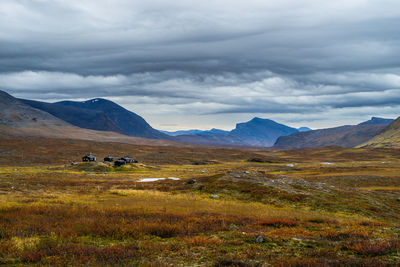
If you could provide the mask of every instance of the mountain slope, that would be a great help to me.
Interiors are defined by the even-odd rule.
[[[235,129],[231,131],[229,135],[241,139],[245,143],[252,146],[257,146],[268,147],[274,144],[278,137],[287,135],[298,132],[298,130],[294,128],[278,123],[272,120],[267,119],[263,119],[255,117],[251,120],[245,123],[238,123]]]
[[[68,139],[89,140],[101,142],[114,142],[147,145],[166,145],[183,146],[180,144],[162,140],[153,140],[142,138],[128,136],[113,132],[99,131],[84,129],[76,127],[68,123],[63,121],[48,113],[30,106],[15,98],[7,93],[0,90],[0,138],[9,137],[40,137],[51,138]]]
[[[65,101],[54,103],[59,105],[78,108],[88,110],[100,111],[109,117],[118,128],[122,130],[120,132],[127,135],[141,137],[157,139],[170,139],[169,136],[154,129],[141,117],[133,112],[129,111],[113,102],[105,99],[98,98],[82,102],[69,101]]]
[[[218,146],[251,146],[247,144],[244,141],[236,137],[228,135],[214,134],[198,134],[196,135],[180,135],[175,137],[174,140],[180,142],[187,143],[200,144]]]
[[[390,119],[375,117],[373,117],[369,120],[361,123],[359,125],[377,124],[384,124],[388,125],[394,121],[394,119]]]
[[[203,132],[203,134],[208,134],[221,135],[225,135],[229,133],[229,131],[222,130],[220,129],[213,128],[209,130]]]
[[[389,148],[394,147],[400,147],[400,117],[393,122],[385,128],[384,127],[383,131],[376,136],[364,143],[359,146],[360,147],[385,147]]]
[[[120,133],[124,133],[122,129],[113,122],[104,112],[95,110],[86,109],[78,108],[71,106],[62,105],[53,103],[47,103],[38,101],[19,99],[24,103],[30,106],[43,111],[47,112],[56,117],[71,124],[81,128],[103,131],[111,131]]]
[[[62,127],[67,127],[72,126],[67,123],[53,116],[48,113],[42,111],[25,104],[7,93],[3,91],[0,91],[0,125],[3,126],[15,127],[19,128],[36,127],[55,126]]]
[[[278,138],[273,148],[284,149],[316,148],[320,147],[331,146],[354,147],[363,143],[369,140],[381,132],[386,126],[386,124],[368,124],[364,125],[349,125],[332,128],[308,131],[296,133],[288,136],[283,136]]]
[[[175,140],[182,142],[186,142],[202,144],[217,145],[240,146],[269,147],[273,145],[279,136],[283,136],[298,132],[298,130],[276,122],[272,120],[257,118],[257,117],[245,123],[238,123],[235,129],[230,132],[223,132],[216,130],[193,135],[184,135],[176,136]]]

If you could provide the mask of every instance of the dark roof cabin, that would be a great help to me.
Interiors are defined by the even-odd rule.
[[[104,158],[104,161],[107,162],[113,162],[114,160],[114,158],[110,156],[108,156]]]
[[[127,163],[123,160],[118,160],[114,162],[114,166],[117,167],[119,167],[124,165]]]
[[[96,161],[96,157],[92,155],[87,155],[83,157],[82,160],[84,162],[94,162]]]
[[[125,163],[137,163],[139,162],[133,159],[134,158],[127,157],[123,157],[118,160],[121,160],[125,161]]]

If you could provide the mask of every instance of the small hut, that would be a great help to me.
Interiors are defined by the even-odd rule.
[[[108,156],[104,158],[104,162],[113,162],[114,160],[114,158],[110,156]]]
[[[127,163],[123,160],[118,160],[114,162],[114,167],[119,167],[124,165]]]
[[[138,161],[133,159],[134,158],[127,157],[123,157],[118,160],[126,161],[124,162],[126,163],[138,163]]]
[[[96,157],[90,154],[89,155],[85,155],[82,159],[83,162],[96,162]]]

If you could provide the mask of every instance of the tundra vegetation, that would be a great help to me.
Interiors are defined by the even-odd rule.
[[[168,146],[141,146],[113,143],[33,138],[2,138],[0,146],[0,264],[14,266],[34,265],[45,266],[125,266],[130,265],[153,266],[187,265],[212,266],[391,266],[400,264],[400,149],[348,149],[333,147],[285,151],[277,151],[262,149],[238,149],[195,147],[180,148]],[[88,150],[101,159],[108,155],[133,155],[140,163],[114,167],[112,163],[90,162],[71,165],[71,161],[78,161]],[[181,179],[167,179],[150,182],[138,182],[141,178],[176,177]]]

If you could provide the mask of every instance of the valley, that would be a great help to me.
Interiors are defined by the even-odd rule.
[[[400,90],[399,43],[400,1],[312,1],[210,1],[0,0],[0,267],[137,267],[400,267]]]
[[[204,147],[155,146],[31,137],[27,138],[8,137],[0,142],[0,262],[4,265],[61,265],[118,266],[134,265],[155,266],[181,265],[222,266],[322,266],[354,265],[371,266],[394,265],[399,262],[400,252],[399,234],[400,204],[400,151],[396,149],[369,148],[351,149],[336,147],[295,150],[243,149]],[[135,157],[139,163],[116,168],[100,161],[107,155]],[[98,163],[80,163],[81,157],[90,152],[98,157]],[[141,182],[141,178],[174,178]]]
[[[398,120],[375,118],[359,124],[317,130],[292,128],[268,119],[255,118],[245,123],[238,123],[233,131],[182,131],[182,135],[170,136],[154,129],[141,117],[108,100],[96,99],[80,102],[67,101],[54,103],[20,100],[0,90],[0,264],[7,266],[269,266],[392,266],[400,262],[400,152],[397,138],[399,131]],[[102,160],[109,155],[115,159],[130,157],[134,163],[113,164]],[[97,162],[82,162],[82,157],[89,154],[97,157]]]

